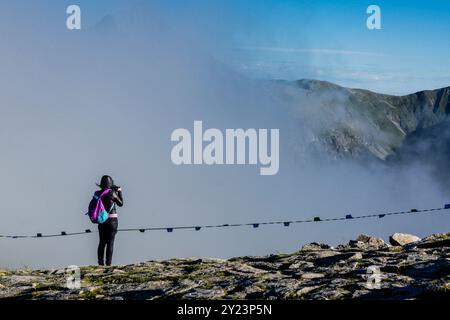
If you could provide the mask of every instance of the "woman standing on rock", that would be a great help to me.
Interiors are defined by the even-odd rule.
[[[122,191],[120,187],[115,185],[113,179],[109,176],[106,175],[101,178],[100,184],[96,184],[102,189],[94,193],[94,197],[100,197],[102,202],[108,213],[108,218],[102,223],[98,224],[99,235],[98,256],[98,265],[105,265],[105,247],[106,249],[106,264],[107,266],[111,265],[114,245],[115,236],[118,228],[118,216],[116,206],[123,207],[123,202]]]

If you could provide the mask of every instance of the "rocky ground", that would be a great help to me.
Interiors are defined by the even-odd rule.
[[[421,239],[399,234],[390,237],[390,242],[395,245],[386,244],[383,240],[363,235],[347,244],[333,248],[327,245],[314,243],[303,246],[299,251],[289,254],[280,254],[258,257],[240,257],[227,260],[211,259],[175,259],[163,261],[151,261],[130,265],[107,267],[88,266],[81,268],[81,287],[69,289],[67,285],[67,277],[66,270],[8,270],[0,269],[0,299],[7,299],[221,299],[437,299],[450,299],[450,233],[434,235]],[[77,283],[69,281],[69,287]]]

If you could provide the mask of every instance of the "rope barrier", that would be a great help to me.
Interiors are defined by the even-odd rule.
[[[128,228],[122,229],[118,229],[118,232],[128,232],[137,231],[143,233],[147,231],[166,231],[170,233],[175,230],[188,229],[192,229],[196,231],[203,229],[223,228],[236,227],[251,226],[254,228],[258,228],[262,225],[283,225],[284,227],[288,227],[292,224],[310,223],[317,222],[344,221],[357,219],[382,218],[386,216],[414,214],[435,212],[437,211],[450,210],[450,204],[445,204],[444,207],[423,209],[420,210],[416,209],[410,209],[409,211],[389,212],[365,215],[355,216],[348,214],[344,217],[322,218],[317,216],[311,219],[303,220],[281,221],[271,221],[247,223],[224,224],[214,225],[177,226],[167,227]],[[90,233],[96,233],[99,231],[87,229],[83,232],[69,232],[63,231],[56,234],[46,234],[38,233],[34,235],[6,235],[0,234],[0,238],[22,239],[31,238],[47,238],[82,235]]]

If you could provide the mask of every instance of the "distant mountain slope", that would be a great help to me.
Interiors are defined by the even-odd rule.
[[[435,177],[445,186],[447,190],[450,189],[450,171],[448,170],[450,162],[450,118],[432,126],[419,128],[405,138],[401,147],[393,154],[386,158],[386,163],[391,166],[410,164],[419,164],[427,167],[431,174]]]
[[[317,130],[315,130],[315,141],[319,141],[329,155],[336,158],[349,156],[355,158],[369,156],[384,160],[398,150],[406,138],[414,132],[435,126],[440,123],[444,122],[450,112],[450,87],[439,89],[422,91],[403,96],[395,96],[376,93],[366,90],[345,88],[329,82],[303,79],[294,82],[282,81],[276,81],[277,94],[300,109],[307,109],[313,116],[312,121]],[[311,119],[304,119],[306,123]]]

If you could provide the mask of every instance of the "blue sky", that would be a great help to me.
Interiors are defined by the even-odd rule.
[[[69,4],[79,4],[82,8],[84,27],[94,26],[104,15],[115,14],[144,2],[149,10],[156,8],[162,13],[180,21],[179,27],[175,21],[173,28],[184,28],[186,24],[194,25],[199,34],[208,30],[208,37],[204,39],[214,44],[214,54],[223,62],[236,68],[252,77],[289,79],[312,78],[331,81],[346,86],[359,87],[392,94],[404,94],[419,90],[450,86],[450,41],[446,38],[450,32],[450,2],[442,0],[426,1],[409,1],[403,0],[389,1],[343,0],[339,1],[323,0],[239,0],[207,1],[203,0],[139,1],[110,0],[90,1],[86,0],[57,2],[46,0],[41,7],[52,12],[59,11]],[[366,28],[367,8],[371,3],[381,7],[382,30],[370,30]]]
[[[264,5],[256,1],[245,2],[248,5],[240,5],[241,20],[236,23],[235,38],[235,45],[244,49],[235,55],[236,63],[255,76],[294,79],[303,77],[324,79],[350,86],[369,88],[383,92],[400,94],[423,89],[450,85],[450,42],[445,39],[450,32],[450,2],[444,1],[368,1],[344,0],[342,1],[264,1]],[[381,7],[382,30],[367,30],[366,25],[366,8],[371,4],[377,4]]]

